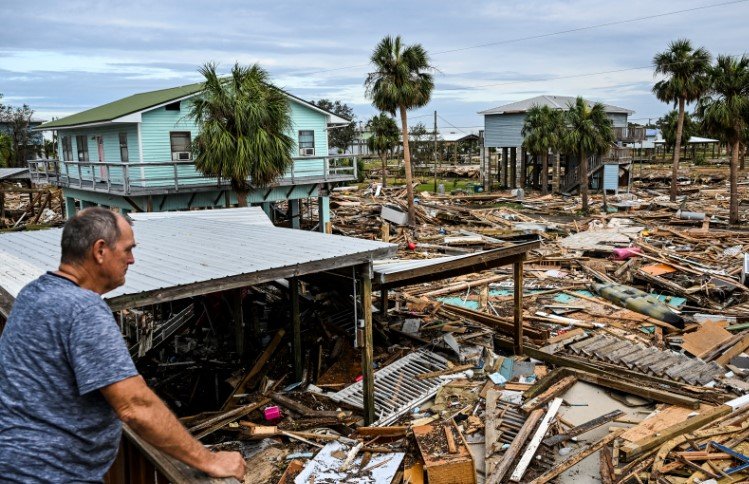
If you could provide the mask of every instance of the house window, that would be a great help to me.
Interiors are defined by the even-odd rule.
[[[180,111],[180,101],[178,101],[166,105],[165,108],[166,111]]]
[[[186,161],[192,159],[190,151],[191,136],[191,132],[170,132],[171,152],[172,160],[177,161]]]
[[[83,162],[89,162],[88,140],[86,135],[77,135],[76,138],[78,161]]]
[[[314,130],[300,130],[298,138],[299,154],[301,156],[308,156],[315,155]]]
[[[70,136],[62,136],[62,152],[64,161],[72,161],[73,157],[72,140]]]
[[[129,162],[129,156],[127,138],[127,132],[119,132],[119,138],[120,158],[121,162]]]

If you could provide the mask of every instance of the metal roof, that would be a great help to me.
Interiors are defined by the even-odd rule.
[[[568,110],[570,105],[574,105],[576,101],[576,97],[568,96],[543,95],[527,99],[479,112],[478,114],[486,115],[497,114],[524,113],[534,106],[548,106],[553,109]],[[603,104],[607,113],[619,113],[631,115],[635,111],[607,104]]]
[[[135,263],[128,271],[126,284],[103,296],[114,309],[138,306],[267,282],[278,279],[352,266],[394,255],[397,245],[334,235],[268,226],[240,224],[189,217],[172,217],[134,222],[134,231],[138,246],[135,250]],[[9,304],[24,286],[48,270],[55,270],[59,265],[61,228],[0,234],[0,312],[9,311]]]
[[[391,288],[400,287],[416,283],[444,279],[450,277],[477,272],[512,263],[523,257],[529,251],[540,247],[540,237],[533,235],[509,246],[472,253],[430,259],[410,260],[375,261],[373,265],[374,284],[381,288]]]
[[[168,103],[197,95],[203,90],[204,83],[200,82],[171,88],[136,94],[59,119],[44,123],[34,129],[41,130],[68,128],[100,123],[108,123],[128,115],[146,111]],[[327,115],[329,124],[347,124],[351,121],[283,90],[279,89],[290,99],[317,111]]]
[[[141,221],[172,218],[189,218],[210,220],[249,225],[262,225],[270,227],[274,226],[273,224],[261,207],[238,207],[236,208],[230,208],[206,210],[179,211],[163,212],[137,212],[129,213],[128,217],[135,221]]]
[[[18,168],[0,168],[0,180],[11,179],[29,179],[29,167],[20,167]]]

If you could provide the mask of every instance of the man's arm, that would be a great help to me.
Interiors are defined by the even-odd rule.
[[[222,452],[212,453],[193,437],[188,432],[169,409],[147,385],[141,376],[134,376],[104,387],[100,391],[122,421],[132,428],[137,434],[149,443],[167,454],[213,477],[234,477],[243,482],[245,473],[245,462],[239,452]]]

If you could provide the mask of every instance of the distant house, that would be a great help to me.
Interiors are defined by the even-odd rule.
[[[575,97],[565,96],[543,95],[481,111],[477,114],[484,115],[484,147],[500,150],[502,155],[498,160],[496,168],[492,166],[491,157],[486,156],[482,166],[482,178],[487,189],[492,182],[497,182],[502,186],[514,188],[519,187],[540,187],[540,173],[543,160],[537,160],[530,154],[521,149],[523,141],[522,130],[528,110],[535,106],[548,106],[553,109],[567,111],[576,101]],[[591,157],[589,177],[594,187],[603,183],[601,167],[607,162],[627,164],[631,160],[622,144],[635,133],[630,133],[628,119],[635,111],[612,105],[604,104],[607,116],[612,122],[619,147],[613,147],[609,157]],[[565,155],[561,161],[560,187],[563,192],[570,192],[578,187],[577,167],[580,161]],[[550,183],[553,178],[549,176]]]
[[[191,141],[200,130],[189,114],[190,100],[202,93],[202,82],[183,86],[137,94],[57,120],[42,124],[37,130],[57,131],[59,160],[49,163],[30,163],[31,176],[38,183],[53,183],[63,188],[68,214],[80,208],[93,205],[117,207],[123,211],[161,211],[221,207],[236,203],[235,195],[230,189],[228,181],[205,177],[195,169],[190,148]],[[248,197],[248,203],[261,204],[269,213],[271,203],[283,200],[290,200],[290,211],[298,213],[299,199],[318,197],[322,219],[329,217],[328,192],[331,184],[355,179],[355,163],[345,167],[337,166],[337,159],[328,155],[328,127],[350,122],[286,92],[290,104],[292,123],[290,135],[296,142],[291,154],[294,160],[292,168],[271,186],[252,190]]]

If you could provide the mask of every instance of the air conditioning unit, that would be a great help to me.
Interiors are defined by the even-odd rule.
[[[315,149],[313,148],[300,148],[299,153],[300,151],[300,156],[311,156],[315,155]]]
[[[191,158],[191,153],[189,152],[172,152],[172,160],[175,161],[189,161]]]

